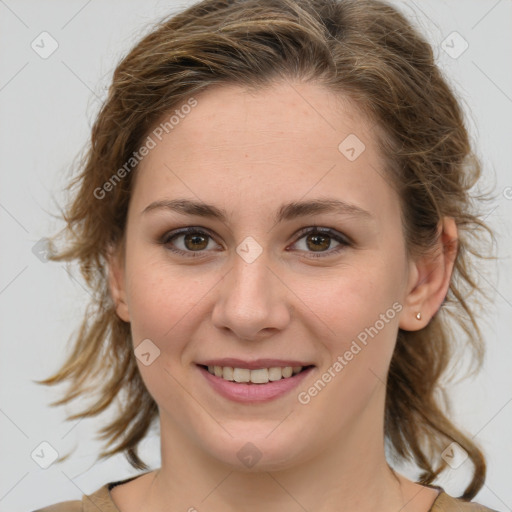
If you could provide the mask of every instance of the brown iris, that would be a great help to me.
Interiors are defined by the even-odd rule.
[[[197,233],[189,233],[184,236],[184,242],[187,249],[192,250],[198,250],[205,249],[208,244],[208,236]],[[192,245],[188,246],[188,242],[191,242]]]
[[[316,233],[307,236],[306,241],[308,248],[316,251],[318,249],[328,249],[330,245],[330,238],[329,236]],[[312,242],[312,245],[310,246],[309,242]]]

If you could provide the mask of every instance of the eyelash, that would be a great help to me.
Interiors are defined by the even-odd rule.
[[[334,230],[329,228],[323,228],[315,226],[310,226],[299,231],[296,243],[307,235],[312,234],[317,234],[326,235],[338,242],[341,245],[336,249],[323,252],[308,252],[308,257],[319,258],[331,256],[338,253],[347,247],[352,245],[351,240],[347,237],[340,234]],[[194,227],[188,227],[179,230],[165,233],[158,242],[172,252],[187,257],[204,257],[201,253],[205,252],[204,250],[198,251],[184,251],[167,245],[173,240],[181,236],[189,234],[199,234],[214,239],[212,235],[200,228]]]

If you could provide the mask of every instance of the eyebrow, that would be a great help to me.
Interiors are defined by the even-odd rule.
[[[334,198],[320,198],[315,200],[303,201],[295,201],[284,204],[280,207],[274,218],[274,223],[279,223],[285,220],[290,220],[309,215],[324,213],[332,213],[350,216],[358,216],[368,220],[374,220],[374,217],[367,211],[356,205]],[[193,215],[208,218],[217,219],[226,224],[228,216],[226,210],[207,203],[194,201],[182,198],[184,199],[160,200],[150,203],[141,213],[141,215],[155,210],[163,209],[177,212],[186,215]]]

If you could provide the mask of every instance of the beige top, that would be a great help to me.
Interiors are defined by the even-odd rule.
[[[108,483],[89,495],[83,495],[81,500],[73,500],[61,502],[39,509],[33,512],[120,512],[113,500],[109,491],[116,486],[131,481],[139,476],[135,476],[124,480]],[[440,487],[435,487],[440,491],[429,512],[498,512],[476,503],[464,501],[460,499],[451,497]]]

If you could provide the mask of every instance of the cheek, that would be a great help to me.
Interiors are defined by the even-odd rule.
[[[315,405],[320,411],[325,407],[337,412],[333,417],[356,416],[377,390],[383,386],[396,341],[399,313],[402,309],[398,276],[400,262],[392,259],[378,258],[369,254],[365,261],[359,260],[361,264],[346,267],[338,273],[336,279],[325,279],[313,288],[309,289],[307,304],[321,320],[327,334],[321,341],[328,355],[328,361],[317,377],[329,382],[325,387],[320,383],[317,387],[326,391],[318,392],[318,400]],[[313,395],[318,391],[311,389]]]
[[[167,286],[166,280],[159,278],[150,267],[134,272],[129,289],[129,304],[131,324],[135,344],[141,338],[148,338],[153,339],[160,345],[164,335],[179,319],[181,311],[182,303],[177,300],[179,293],[175,288]]]
[[[324,326],[326,335],[325,340],[329,342],[332,349],[344,349],[347,343],[372,326],[377,323],[377,327],[386,336],[390,330],[387,327],[398,322],[396,303],[401,297],[399,288],[396,284],[397,280],[391,276],[397,276],[394,262],[385,263],[375,258],[369,258],[366,262],[353,266],[342,268],[335,276],[331,273],[304,288],[301,296],[308,307],[321,321],[320,325]],[[385,315],[386,328],[382,329],[381,315]]]
[[[380,264],[368,265],[363,268],[346,269],[338,274],[337,279],[326,280],[316,287],[308,290],[306,303],[322,322],[317,323],[327,335],[321,338],[328,357],[324,367],[320,369],[312,387],[299,390],[303,393],[300,397],[301,403],[310,402],[311,410],[321,417],[327,409],[330,413],[323,425],[325,436],[339,430],[340,424],[358,416],[373,397],[381,396],[385,389],[386,375],[393,352],[398,328],[398,315],[401,310],[399,291],[393,279],[387,276],[393,275],[394,269],[383,272]]]
[[[136,355],[138,345],[150,348],[138,351],[141,353],[150,351],[151,363],[146,365],[140,356],[137,361],[141,376],[149,392],[159,404],[172,403],[178,414],[184,415],[182,388],[179,383],[182,381],[180,363],[183,355],[187,348],[188,330],[193,328],[194,323],[191,312],[204,294],[184,275],[162,262],[150,262],[141,255],[132,253],[131,261],[127,262],[127,269],[131,276],[127,285],[132,337]],[[148,344],[149,339],[154,345]]]
[[[141,337],[146,338],[155,337],[160,343],[164,343],[172,333],[172,331],[182,327],[182,321],[198,304],[208,289],[208,283],[201,281],[193,271],[192,267],[186,268],[173,267],[165,262],[159,261],[151,261],[135,255],[127,266],[130,277],[128,287],[128,297],[132,329],[136,334],[134,341]]]

